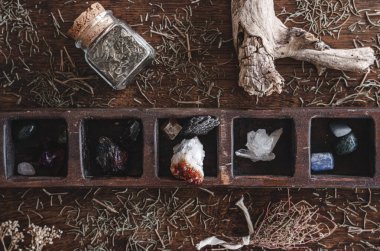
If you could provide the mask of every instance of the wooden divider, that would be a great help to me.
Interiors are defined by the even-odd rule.
[[[202,186],[252,187],[380,187],[380,175],[378,171],[379,156],[376,154],[379,150],[377,142],[379,135],[380,110],[374,109],[301,109],[267,110],[241,110],[195,109],[178,108],[173,109],[90,109],[56,110],[46,109],[0,112],[0,121],[3,131],[0,135],[1,144],[0,149],[1,153],[0,187],[73,187],[96,186],[123,187],[188,187],[192,186],[183,181],[174,179],[168,170],[170,166],[160,166],[160,163],[169,163],[171,159],[160,159],[169,157],[170,149],[162,149],[171,143],[160,141],[160,121],[170,118],[181,119],[199,115],[211,115],[219,118],[221,123],[217,130],[215,138],[209,138],[211,147],[216,146],[209,161],[217,166],[205,166],[206,173],[211,173],[206,177]],[[84,157],[84,147],[87,137],[85,127],[87,121],[96,120],[121,120],[130,118],[141,119],[143,131],[142,175],[138,177],[86,177],[84,172],[87,164]],[[67,123],[68,141],[67,176],[61,177],[27,177],[15,175],[15,151],[12,139],[12,121],[23,120],[38,120],[61,119]],[[317,135],[322,135],[315,140],[326,140],[323,135],[330,133],[322,126],[332,119],[348,119],[353,126],[354,132],[358,135],[359,147],[358,152],[342,162],[345,166],[339,166],[339,173],[311,174],[309,161],[313,143],[311,140],[312,130],[318,130]],[[246,140],[246,132],[261,127],[270,131],[283,126],[284,133],[274,151],[277,156],[273,162],[263,163],[239,159],[234,153]],[[327,151],[330,146],[324,142],[320,142],[326,145]],[[325,119],[329,121],[319,121],[315,119]],[[353,173],[359,173],[355,176],[349,176]]]

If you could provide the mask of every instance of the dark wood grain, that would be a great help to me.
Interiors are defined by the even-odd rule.
[[[255,220],[268,203],[288,199],[288,190],[273,188],[260,189],[250,188],[242,189],[238,186],[292,186],[303,183],[307,179],[311,179],[307,185],[311,187],[323,187],[327,184],[333,186],[355,184],[364,187],[373,186],[380,181],[379,172],[373,178],[361,177],[357,178],[349,177],[340,178],[337,184],[331,184],[332,177],[310,175],[308,162],[309,144],[310,116],[305,117],[295,114],[294,126],[297,149],[295,160],[294,178],[282,177],[259,176],[251,179],[234,177],[232,162],[232,139],[219,145],[219,170],[216,178],[222,186],[230,185],[233,176],[236,188],[214,188],[206,181],[215,193],[215,198],[196,188],[185,188],[180,190],[179,196],[184,200],[196,197],[211,203],[219,202],[219,206],[210,214],[221,221],[212,229],[213,233],[235,236],[242,236],[248,232],[242,215],[234,207],[234,203],[243,194],[249,199],[250,211]],[[258,103],[237,86],[238,66],[232,43],[226,43],[220,48],[211,51],[215,59],[207,63],[228,62],[222,65],[217,83],[224,90],[220,101],[221,109],[278,109],[301,106],[299,96],[295,95],[288,89],[281,95],[275,94],[269,97],[261,98]],[[26,197],[20,198],[27,190],[3,188],[0,192],[0,222],[11,219],[19,219],[23,227],[27,225],[28,217],[16,211],[22,201],[26,209],[35,210],[37,200],[43,201],[45,208],[38,211],[43,215],[43,219],[32,213],[28,213],[34,223],[42,225],[55,225],[65,231],[63,238],[45,250],[73,250],[82,246],[67,232],[70,228],[65,224],[65,217],[59,214],[63,207],[56,201],[49,207],[50,198],[38,188],[29,190]],[[51,0],[41,1],[25,1],[27,6],[32,9],[38,3],[42,13],[32,12],[32,18],[38,21],[39,33],[51,44],[53,53],[59,55],[61,47],[66,47],[82,75],[96,76],[85,62],[83,52],[74,46],[74,41],[60,37],[54,38],[54,31],[49,14],[60,9],[65,20],[62,30],[67,30],[75,18],[94,1],[77,1],[72,5],[64,5],[64,1]],[[334,197],[333,201],[340,207],[346,206],[348,201],[356,201],[358,197],[364,198],[366,204],[369,198],[368,190],[338,189],[336,193],[335,189],[290,189],[290,195],[293,201],[306,200],[319,207],[326,216],[327,209],[333,210],[336,222],[343,223],[344,214],[336,208],[331,209],[325,204],[325,199],[330,196]],[[119,108],[147,108],[152,107],[140,94],[136,85],[129,86],[126,90],[115,92],[99,79],[92,82],[95,89],[95,97],[107,101],[113,98],[112,105]],[[193,11],[193,22],[202,23],[206,20],[214,20],[226,40],[231,38],[230,0],[214,0],[212,5],[207,1]],[[361,241],[369,241],[375,245],[380,245],[377,233],[366,233],[356,236],[348,236],[346,227],[340,227],[333,235],[322,242],[326,249],[335,250],[347,250],[370,249],[362,246]],[[159,143],[155,137],[158,130],[154,117],[139,113],[144,120],[144,156],[149,156],[143,165],[152,167],[144,171],[142,179],[157,176],[157,153],[154,149]],[[105,0],[101,2],[105,8],[112,10],[116,16],[131,24],[140,23],[140,16],[152,11],[149,1],[135,0],[133,2]],[[89,189],[51,188],[49,191],[70,193],[63,198],[63,205],[75,205],[77,200],[86,212],[95,213],[91,201],[92,197],[104,200],[114,199],[114,188],[104,188],[97,194],[83,199]],[[76,147],[70,147],[69,152],[67,180],[81,186],[93,186],[92,180],[83,180],[80,153]],[[4,111],[8,110],[38,108],[37,104],[32,101],[26,88],[20,88],[23,95],[21,105],[16,106],[17,97],[0,91],[0,109]],[[362,33],[352,34],[343,29],[339,41],[325,36],[324,40],[335,48],[353,48],[352,40],[357,36],[364,40],[375,37],[379,30],[375,29]],[[172,86],[175,80],[163,82],[147,95],[156,101],[156,107],[163,108],[180,106],[170,98],[168,89]],[[81,126],[80,119],[90,115],[85,113],[75,113],[71,115],[62,115],[67,120],[70,144],[79,146]],[[291,59],[281,59],[276,62],[279,72],[285,76],[295,73],[302,75],[302,63]],[[232,136],[233,130],[232,120],[235,116],[236,113],[223,112],[219,134],[227,138]],[[378,111],[348,110],[343,113],[336,113],[332,110],[324,110],[319,113],[327,117],[367,116]],[[34,57],[27,60],[41,71],[48,70],[49,57]],[[367,214],[360,212],[354,223],[362,226],[364,217],[379,222],[380,213],[371,211]],[[22,180],[12,180],[12,186],[16,187],[21,185],[39,187],[43,184],[51,184],[51,180],[33,182]],[[280,0],[275,2],[276,12],[281,11],[283,7],[289,10],[295,10],[295,1]],[[164,1],[165,8],[168,13],[174,13],[176,8],[184,7],[183,1]],[[358,8],[380,9],[380,1],[356,1]],[[191,234],[197,241],[212,234],[197,226]],[[154,45],[159,44],[159,37],[151,37],[146,33],[147,27],[134,28]],[[372,205],[378,208],[380,199],[378,189],[372,189]],[[93,96],[84,93],[79,99],[86,106],[91,106]],[[328,92],[330,88],[326,86],[321,89],[325,94],[322,99],[328,103],[334,94]],[[174,250],[180,247],[185,237],[180,235],[170,247]],[[5,132],[9,129],[8,118],[0,116],[0,123]],[[115,179],[112,183],[125,187],[131,184],[128,180]],[[379,138],[379,116],[374,116],[375,136]],[[207,100],[202,107],[217,108],[217,103],[213,100]],[[6,175],[5,168],[0,168],[0,185],[4,185]],[[313,101],[315,94],[306,93],[302,96],[305,101]],[[67,186],[65,179],[53,180],[55,186]],[[4,133],[0,133],[0,140],[2,147],[11,144],[4,139]],[[160,182],[166,186],[178,186],[179,182],[171,181]],[[239,111],[239,117],[250,117],[250,111]],[[100,115],[115,117],[115,112],[108,110]],[[121,241],[115,250],[125,250],[125,242]],[[47,115],[46,110],[42,110],[33,114],[42,117]],[[195,250],[188,241],[182,250]],[[109,181],[96,180],[96,185],[108,185]],[[6,152],[0,155],[0,162],[5,163]],[[134,186],[145,186],[144,182],[133,181]],[[339,76],[339,72],[329,71],[329,76]],[[359,80],[363,77],[359,74],[349,74]],[[142,101],[142,105],[132,101],[135,97]],[[320,245],[310,245],[311,250],[317,250]],[[61,115],[62,113],[49,110],[49,114]],[[305,63],[306,71],[314,66]],[[369,103],[361,106],[371,107],[377,104]],[[167,117],[167,112],[157,113],[163,117]],[[376,163],[380,163],[380,157],[376,153]],[[253,114],[268,115],[255,110]],[[157,193],[158,189],[150,189],[150,193]],[[287,115],[292,114],[292,110],[284,112]],[[278,117],[277,112],[272,112],[273,117]],[[221,219],[231,219],[222,223]],[[186,108],[194,105],[181,105]],[[131,193],[138,191],[130,188]],[[226,196],[232,199],[222,200]],[[311,86],[316,83],[306,83]],[[183,115],[178,110],[177,115]]]
[[[275,94],[269,97],[260,98],[258,104],[255,97],[250,96],[237,86],[238,74],[238,65],[232,42],[223,44],[221,49],[214,48],[210,51],[211,56],[205,64],[209,67],[222,62],[215,84],[221,87],[223,91],[220,102],[221,108],[247,109],[254,108],[264,109],[269,108],[295,107],[301,105],[298,95],[292,95],[292,91],[286,87],[283,94]],[[32,12],[32,18],[38,19],[39,30],[52,48],[54,54],[59,59],[60,51],[64,45],[72,57],[81,75],[97,77],[84,60],[83,50],[75,48],[73,39],[53,36],[54,30],[51,21],[50,12],[56,13],[59,8],[66,22],[62,26],[62,31],[68,30],[74,19],[94,1],[78,1],[74,4],[65,5],[63,1],[42,1],[40,5],[41,13]],[[231,29],[230,2],[223,0],[213,1],[213,6],[207,1],[202,2],[201,7],[194,7],[192,21],[196,24],[203,25],[206,20],[215,22],[214,27],[221,31],[225,40],[231,39],[232,34]],[[112,107],[152,107],[141,95],[136,85],[132,84],[122,91],[114,91],[99,78],[90,82],[94,87],[95,97],[101,98],[106,102],[113,98]],[[133,3],[126,1],[112,1],[106,0],[101,2],[106,9],[111,9],[116,17],[125,20],[130,24],[140,23],[140,15],[145,16],[146,13],[155,13],[147,1],[137,0]],[[146,93],[151,100],[156,100],[156,107],[192,107],[196,105],[180,105],[170,99],[169,90],[174,84],[177,79],[169,79],[160,86],[155,86],[153,90]],[[376,37],[376,29],[371,29],[366,32],[350,33],[343,28],[339,40],[327,36],[322,39],[335,48],[353,48],[352,39],[357,38],[367,40]],[[275,62],[279,71],[284,77],[289,76],[296,72],[297,76],[309,76],[309,69],[315,69],[312,65],[305,63],[305,74],[302,69],[302,62],[291,59],[282,59]],[[160,36],[150,36],[148,32],[148,24],[134,28],[154,46],[160,43]],[[35,57],[28,59],[37,70],[43,71],[48,69],[49,57]],[[0,108],[5,109],[15,108],[16,97],[5,94],[0,94],[2,98]],[[185,6],[182,1],[168,1],[164,5],[167,14],[174,13],[176,9]],[[296,9],[293,1],[275,1],[275,8],[278,13],[284,7],[290,11]],[[27,88],[22,88],[24,96],[20,107],[39,107],[36,103],[30,100]],[[357,8],[367,8],[380,9],[378,2],[357,1]],[[330,86],[321,86],[321,98],[328,103],[334,95],[329,92]],[[93,97],[82,92],[78,99],[86,106],[90,106]],[[302,98],[306,101],[311,102],[315,96],[314,92],[302,93]],[[203,107],[217,107],[216,100],[205,100]],[[27,1],[26,6],[33,7],[41,1]],[[339,76],[341,72],[329,71],[329,77]],[[350,74],[351,77],[360,81],[362,74]],[[311,80],[316,82],[317,72],[313,70]],[[137,98],[144,103],[138,104],[132,100]],[[375,72],[368,77],[377,77]],[[367,104],[357,103],[355,105],[365,106]],[[27,74],[25,82],[30,80]],[[367,105],[377,105],[372,102]],[[357,19],[352,18],[352,23]],[[197,100],[195,98],[187,100]]]

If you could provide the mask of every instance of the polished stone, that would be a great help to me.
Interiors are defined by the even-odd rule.
[[[334,135],[336,137],[342,137],[350,133],[351,133],[352,129],[346,124],[342,122],[331,122],[329,126],[331,131]]]
[[[316,172],[332,170],[334,169],[334,158],[332,154],[328,152],[324,153],[313,153],[311,157],[311,170]]]
[[[33,165],[27,162],[22,162],[17,165],[17,170],[18,174],[25,176],[33,176],[37,173],[36,172],[34,168]]]

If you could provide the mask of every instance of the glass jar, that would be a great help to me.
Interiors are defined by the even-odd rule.
[[[125,88],[127,84],[131,83],[137,74],[145,67],[153,61],[155,52],[153,48],[138,34],[134,31],[124,22],[114,17],[111,11],[106,10],[98,3],[94,3],[87,11],[82,13],[75,21],[73,27],[69,30],[68,34],[76,40],[76,46],[84,50],[86,62],[111,86],[116,90],[120,90]]]

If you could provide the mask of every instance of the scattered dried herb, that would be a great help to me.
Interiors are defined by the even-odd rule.
[[[179,105],[202,105],[204,101],[216,103],[219,108],[220,102],[220,98],[224,90],[217,85],[217,81],[221,73],[217,59],[213,55],[211,51],[220,48],[223,44],[231,41],[224,40],[221,32],[216,26],[215,22],[210,20],[201,24],[192,22],[193,8],[197,1],[176,10],[174,14],[165,13],[164,4],[152,5],[155,11],[155,15],[148,15],[148,23],[141,19],[141,24],[144,28],[149,24],[148,32],[153,36],[161,38],[161,42],[155,46],[156,52],[156,57],[153,68],[140,75],[137,81],[141,94],[148,100],[156,99],[157,89],[161,87],[161,83],[170,81],[175,83],[168,91],[169,97]],[[155,102],[149,101],[152,105]]]

